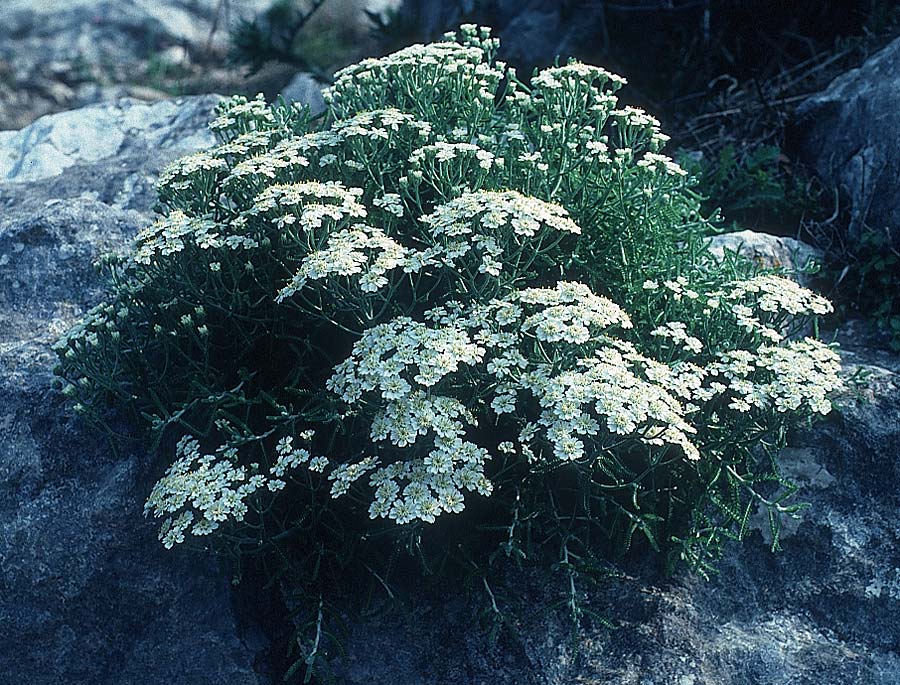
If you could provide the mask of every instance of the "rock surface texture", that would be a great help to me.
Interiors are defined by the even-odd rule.
[[[460,23],[469,22],[492,27],[501,40],[500,57],[518,68],[520,75],[529,75],[534,67],[551,66],[558,56],[578,55],[581,60],[597,64],[608,64],[611,48],[623,47],[611,43],[612,23],[641,27],[627,37],[629,49],[640,55],[671,35],[676,25],[673,19],[677,19],[681,26],[700,27],[705,6],[698,2],[676,3],[677,12],[665,12],[666,3],[643,0],[619,0],[607,3],[591,0],[406,0],[401,0],[399,14],[405,24],[416,28],[412,35],[425,37],[426,41],[437,39],[446,31],[455,29]]]
[[[720,259],[724,257],[726,252],[735,253],[752,260],[764,269],[780,269],[803,284],[809,280],[805,272],[823,263],[823,252],[801,241],[792,238],[745,230],[713,236],[709,242],[709,250]]]
[[[280,94],[287,103],[295,103],[307,104],[310,109],[310,114],[315,117],[323,113],[327,108],[322,94],[323,84],[318,81],[310,74],[302,72],[295,75],[289,83],[282,89]]]
[[[238,20],[251,18],[272,4],[267,0],[102,0],[4,0],[0,5],[0,128],[16,128],[30,121],[34,112],[41,114],[132,94],[147,99],[156,99],[163,94],[154,90],[154,74],[159,77],[186,67],[191,59],[205,55],[222,61],[229,28]]]
[[[47,114],[126,97],[156,102],[171,97],[171,93],[239,92],[251,97],[260,91],[273,98],[287,83],[296,67],[272,63],[253,73],[229,60],[230,32],[243,21],[262,19],[273,4],[273,0],[1,0],[0,5],[0,129],[18,129]],[[366,55],[373,47],[370,24],[365,11],[386,14],[399,0],[329,0],[316,12],[309,29],[321,44],[322,57],[311,60],[320,69],[330,68],[329,59],[350,60]],[[315,96],[303,82],[291,86],[295,94]]]
[[[887,245],[900,250],[900,195],[897,191],[897,179],[900,174],[900,144],[896,135],[900,127],[900,39],[897,39],[870,58],[860,68],[851,70],[834,80],[826,90],[808,99],[797,110],[802,149],[805,157],[827,183],[843,188],[850,202],[851,218],[849,226],[850,243],[859,241],[864,228],[868,227],[882,234]]]
[[[123,249],[150,217],[155,177],[169,160],[213,142],[205,128],[218,98],[204,97],[150,105],[124,101],[43,118],[26,130],[0,135],[0,424],[4,438],[0,446],[0,682],[33,685],[114,685],[154,683],[193,685],[255,685],[269,681],[253,669],[259,645],[238,630],[229,584],[211,561],[202,557],[167,553],[156,540],[155,527],[140,514],[153,479],[147,457],[136,451],[116,454],[108,443],[75,418],[52,387],[54,356],[48,345],[97,299],[99,282],[91,264],[102,252]]]

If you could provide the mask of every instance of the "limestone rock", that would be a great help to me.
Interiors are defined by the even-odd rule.
[[[240,20],[249,20],[272,3],[266,0],[3,0],[0,4],[0,129],[21,127],[45,114],[115,99],[124,95],[153,100],[170,97],[158,89],[165,86],[167,75],[186,68],[197,57],[212,65],[224,63],[229,31]]]
[[[127,63],[174,45],[200,47],[212,40],[223,41],[227,36],[227,29],[237,19],[250,19],[270,5],[269,0],[242,0],[238,2],[221,2],[217,0],[158,0],[154,3],[134,0],[5,0],[0,10],[0,55],[22,50],[25,61],[60,62],[79,56],[86,63],[96,63],[106,59],[123,60]],[[30,50],[34,46],[39,46],[40,50]]]
[[[98,298],[100,284],[91,264],[102,252],[125,249],[135,232],[150,220],[154,179],[165,163],[209,141],[204,128],[217,98],[205,97],[151,106],[128,102],[98,106],[43,119],[23,131],[0,137],[0,379],[0,661],[1,681],[37,685],[116,685],[156,683],[187,685],[258,685],[267,681],[253,668],[257,650],[245,644],[234,613],[230,587],[212,558],[165,551],[156,539],[155,526],[142,517],[142,505],[157,472],[136,443],[116,453],[104,438],[76,419],[53,386],[51,342]]]
[[[73,165],[106,161],[116,165],[123,159],[136,154],[146,155],[169,152],[170,159],[180,152],[208,147],[215,141],[205,126],[211,118],[214,106],[220,99],[216,95],[184,100],[169,100],[150,105],[136,100],[122,99],[44,117],[20,131],[0,131],[0,181],[28,182],[55,176]]]
[[[900,174],[900,144],[896,135],[900,127],[900,39],[897,39],[870,58],[860,68],[851,70],[834,80],[826,90],[806,100],[797,110],[797,128],[800,134],[803,156],[826,182],[842,188],[849,198],[851,214],[848,237],[851,243],[858,242],[865,226],[879,232],[894,249],[900,248],[900,195],[896,191],[896,180]]]
[[[821,265],[823,261],[823,252],[801,241],[792,238],[761,233],[747,230],[713,236],[709,242],[709,251],[721,259],[726,251],[739,254],[755,262],[761,267],[768,269],[781,269],[802,283],[808,282],[808,278],[805,272],[817,264]]]
[[[316,116],[327,110],[322,93],[323,85],[308,73],[298,73],[282,90],[281,95],[287,103],[308,104],[311,116]]]

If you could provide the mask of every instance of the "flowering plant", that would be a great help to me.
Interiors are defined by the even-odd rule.
[[[161,520],[160,538],[167,547],[199,539],[246,556],[273,549],[320,569],[335,537],[365,542],[390,530],[414,548],[429,544],[429,527],[464,516],[510,556],[526,557],[534,539],[556,539],[570,560],[628,549],[635,536],[703,571],[715,558],[724,539],[741,538],[756,507],[768,511],[775,534],[793,487],[778,474],[777,454],[789,427],[830,409],[829,395],[840,386],[837,354],[804,332],[829,302],[780,275],[760,274],[735,259],[718,263],[703,245],[708,227],[684,170],[659,151],[667,139],[647,113],[616,103],[623,79],[600,68],[574,62],[538,72],[527,87],[496,56],[497,42],[487,30],[463,25],[458,35],[352,66],[337,74],[323,119],[311,121],[305,109],[236,97],[222,105],[212,126],[222,144],[174,163],[160,181],[161,218],[138,235],[132,254],[107,260],[112,293],[57,344],[65,390],[85,412],[112,398],[147,420],[162,444],[175,442],[174,459],[147,499],[146,512]]]

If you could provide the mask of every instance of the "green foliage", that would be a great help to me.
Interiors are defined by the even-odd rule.
[[[796,226],[803,217],[816,212],[820,202],[820,189],[794,167],[789,166],[780,148],[776,145],[740,146],[729,143],[719,147],[715,156],[697,156],[683,151],[678,156],[679,161],[697,180],[697,189],[706,199],[702,205],[704,213],[719,209],[736,226],[756,228],[759,223],[768,226]]]
[[[466,26],[441,42],[362,62],[337,74],[325,116],[313,122],[305,109],[237,98],[223,105],[212,125],[222,144],[176,162],[160,179],[160,221],[140,233],[131,254],[107,261],[111,295],[56,345],[66,392],[88,416],[98,416],[108,403],[127,408],[149,427],[169,468],[149,496],[146,512],[160,519],[162,543],[209,546],[241,559],[261,558],[276,581],[318,598],[362,569],[383,586],[401,550],[430,573],[545,560],[565,579],[564,603],[577,621],[581,616],[577,579],[605,573],[606,561],[627,553],[661,553],[708,573],[726,541],[746,535],[748,518],[758,506],[770,512],[775,531],[794,488],[779,475],[777,455],[789,427],[830,410],[829,394],[840,386],[837,355],[822,343],[796,335],[831,307],[826,300],[779,276],[758,275],[734,257],[721,264],[708,255],[703,237],[710,229],[685,171],[658,151],[666,139],[654,118],[632,107],[619,108],[615,93],[624,80],[599,68],[573,62],[538,73],[527,87],[495,57],[497,43],[485,29]],[[306,624],[316,628],[301,661],[314,668],[327,597]]]
[[[900,255],[890,241],[889,236],[882,232],[868,229],[863,235],[853,257],[852,267],[848,267],[845,278],[857,284],[857,290],[854,299],[858,307],[872,319],[876,328],[886,334],[889,347],[895,351],[900,351]]]
[[[266,62],[274,61],[292,64],[305,71],[316,71],[322,68],[322,64],[316,59],[318,51],[305,44],[301,44],[300,36],[303,29],[326,0],[312,0],[310,7],[303,6],[296,0],[274,0],[270,8],[261,16],[252,20],[241,20],[230,35],[232,60],[247,64],[254,70],[259,70]]]
[[[190,74],[190,69],[183,64],[174,64],[166,59],[163,54],[158,54],[151,57],[144,68],[142,82],[152,88],[175,95],[180,94],[178,83]]]

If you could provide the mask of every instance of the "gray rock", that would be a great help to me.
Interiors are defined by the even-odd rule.
[[[25,50],[26,61],[30,58],[44,63],[70,60],[75,54],[88,63],[96,63],[109,59],[122,59],[132,63],[137,57],[146,57],[173,45],[190,46],[199,49],[212,40],[221,42],[227,38],[227,31],[234,21],[252,18],[271,4],[266,0],[242,0],[238,2],[221,2],[217,0],[160,0],[153,2],[129,0],[6,0],[0,8],[0,55],[15,54],[15,50]]]
[[[215,105],[220,99],[216,95],[191,99],[187,105],[185,100],[172,100],[151,104],[125,99],[46,116],[21,130],[0,132],[0,180],[26,182],[56,176],[68,167],[139,154],[171,151],[170,158],[181,152],[209,147],[215,140],[206,127]]]
[[[825,91],[806,100],[797,110],[797,128],[801,132],[803,156],[826,182],[842,188],[849,198],[851,214],[849,236],[851,244],[858,241],[865,226],[880,232],[896,250],[900,245],[900,196],[896,191],[896,180],[900,174],[900,145],[896,136],[900,127],[900,39],[897,39],[865,62],[860,68],[851,70],[834,80]]]
[[[258,649],[247,645],[236,620],[229,586],[213,559],[166,552],[156,540],[154,525],[142,517],[142,505],[158,469],[136,445],[115,451],[106,440],[74,417],[53,386],[51,342],[99,297],[100,284],[91,264],[102,252],[124,250],[136,231],[150,220],[154,180],[165,163],[209,141],[203,127],[217,98],[203,97],[149,107],[128,101],[41,119],[29,130],[2,136],[0,147],[4,179],[0,184],[0,404],[0,597],[0,681],[32,685],[110,685],[154,683],[256,685],[268,681],[253,669]],[[96,145],[75,144],[73,137]]]
[[[807,272],[823,262],[824,257],[822,251],[793,238],[778,236],[746,230],[713,236],[709,241],[709,251],[720,259],[724,257],[726,251],[739,254],[757,263],[761,267],[768,269],[780,269],[803,283],[808,281]]]
[[[442,2],[431,0],[402,0],[397,12],[406,34],[427,41],[438,39],[444,32],[456,29],[461,23],[469,22],[492,27],[501,40],[500,57],[517,68],[520,76],[529,77],[534,69],[553,65],[558,56],[563,64],[568,56],[577,55],[584,61],[602,63],[610,59],[612,46],[638,55],[672,30],[671,13],[657,11],[665,4],[638,0],[618,0],[614,3],[592,2],[581,0],[446,0]],[[610,21],[623,22],[642,28],[628,38],[628,45],[610,46]],[[679,7],[678,18],[697,26],[703,14],[703,3],[687,3]]]
[[[603,19],[603,10],[600,5],[542,0],[452,0],[448,2],[432,2],[428,0],[403,0],[398,10],[404,21],[415,27],[414,35],[430,40],[438,39],[446,31],[455,29],[461,22],[467,21],[492,27],[501,39],[501,58],[517,66],[526,77],[535,66],[542,67],[552,65],[557,56],[573,54],[586,41],[595,45]]]
[[[153,101],[169,97],[158,89],[171,87],[172,75],[187,67],[196,58],[212,66],[224,63],[229,31],[240,20],[251,19],[271,4],[269,0],[3,0],[0,4],[0,128],[18,128],[45,114],[112,99],[125,94]]]
[[[282,90],[281,95],[287,103],[305,104],[309,106],[311,116],[316,116],[325,111],[326,106],[322,93],[323,85],[311,75],[306,73],[298,73]]]

